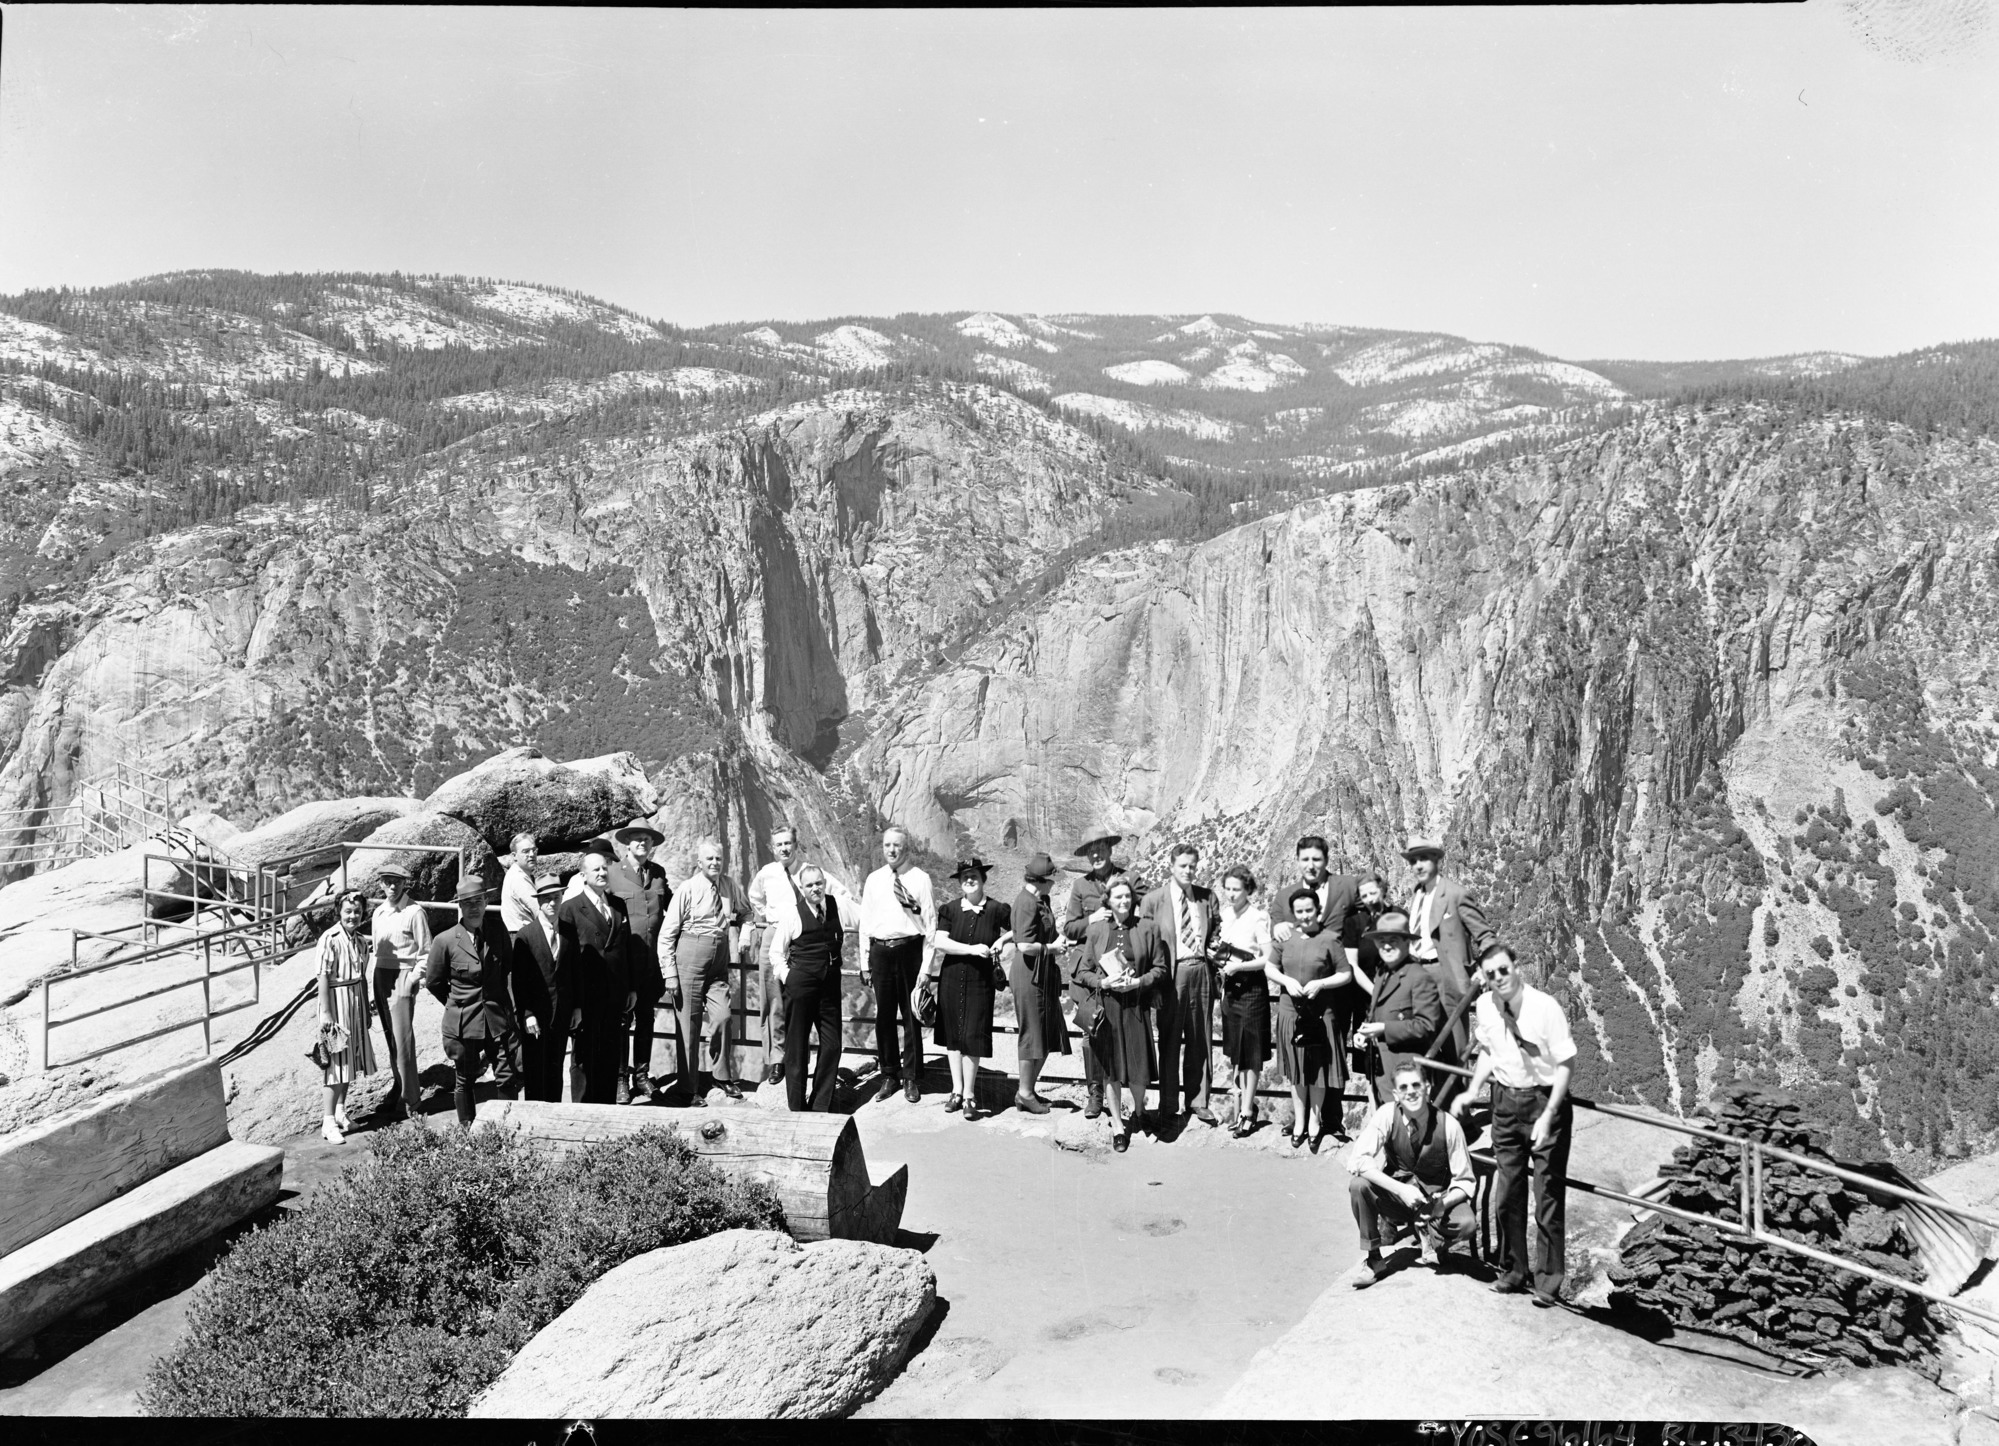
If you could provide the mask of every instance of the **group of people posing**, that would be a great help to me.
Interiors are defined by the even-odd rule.
[[[1527,1290],[1551,1304],[1562,1279],[1571,1036],[1555,1001],[1525,983],[1470,891],[1441,873],[1442,844],[1415,838],[1405,850],[1416,888],[1395,908],[1379,875],[1332,874],[1323,837],[1297,840],[1298,877],[1263,906],[1251,871],[1232,866],[1209,888],[1194,845],[1173,848],[1166,882],[1144,892],[1113,855],[1121,836],[1103,832],[1078,845],[1082,867],[1057,918],[1054,861],[1036,854],[1012,903],[986,896],[990,866],[972,857],[951,873],[959,897],[938,903],[929,873],[909,862],[907,835],[891,827],[858,899],[800,853],[796,832],[781,825],[771,835],[772,858],[744,889],[725,873],[719,840],[699,844],[696,871],[676,889],[651,856],[664,839],[642,822],[588,846],[574,875],[536,874],[536,839],[516,836],[496,912],[476,879],[459,884],[456,925],[433,938],[402,870],[383,868],[371,928],[361,894],[345,894],[319,950],[329,1140],[342,1137],[347,1083],[376,1068],[368,1034],[370,989],[403,1107],[418,1109],[412,1014],[418,987],[440,999],[459,1119],[473,1120],[473,1084],[490,1064],[499,1093],[559,1101],[567,1056],[572,1099],[603,1104],[649,1101],[657,1011],[669,1007],[681,1065],[665,1102],[702,1106],[713,1088],[737,1099],[729,968],[738,959],[758,970],[764,1082],[784,1081],[791,1109],[831,1110],[842,1047],[841,963],[850,933],[873,990],[880,1098],[921,1099],[925,1027],[950,1062],[946,1110],[979,1117],[978,1074],[993,1052],[995,999],[1010,991],[1018,1033],[1015,1109],[1046,1114],[1037,1083],[1051,1054],[1081,1053],[1088,1118],[1109,1114],[1113,1149],[1126,1151],[1133,1131],[1188,1117],[1222,1128],[1212,1105],[1216,1022],[1235,1100],[1227,1128],[1240,1136],[1260,1128],[1257,1083],[1273,1057],[1292,1094],[1291,1145],[1314,1152],[1328,1135],[1341,1140],[1348,1080],[1365,1080],[1375,1105],[1350,1154],[1352,1209],[1368,1250],[1359,1285],[1384,1274],[1382,1249],[1411,1229],[1434,1264],[1471,1233],[1472,1178],[1459,1113],[1489,1080],[1503,1258],[1498,1289]],[[1542,1269],[1530,1276],[1524,1231],[1531,1175]],[[1469,1089],[1445,1069],[1434,1095],[1424,1057],[1448,1067],[1475,1061]]]

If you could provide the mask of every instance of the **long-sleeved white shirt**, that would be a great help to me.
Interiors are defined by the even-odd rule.
[[[929,938],[935,931],[937,914],[932,881],[926,872],[912,865],[906,866],[898,873],[885,864],[866,877],[859,906],[858,945],[860,962],[865,966],[871,940],[891,941],[913,937]],[[894,884],[898,878],[917,904],[917,913],[912,915],[897,901]]]

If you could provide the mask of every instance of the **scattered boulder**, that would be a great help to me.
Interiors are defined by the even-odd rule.
[[[466,851],[471,871],[493,886],[499,883],[504,869],[479,832],[464,821],[440,812],[424,810],[395,819],[372,831],[362,842],[370,846],[356,851],[348,865],[347,885],[375,894],[381,869],[392,863],[409,871],[415,896],[422,899],[450,899],[459,881],[458,854],[429,851],[437,846]],[[380,846],[405,846],[399,850]]]
[[[71,929],[103,932],[135,926],[142,917],[141,877],[143,844],[119,852],[85,859],[12,882],[0,889],[0,1004],[11,1004],[35,981],[59,968],[68,968],[72,956]],[[108,944],[86,940],[78,956],[82,962],[94,962],[108,952]]]
[[[916,1251],[849,1240],[828,1240],[803,1247],[782,1232],[733,1230],[631,1259],[597,1280],[576,1303],[536,1335],[467,1412],[474,1418],[841,1417],[879,1391],[895,1375],[935,1301],[935,1272]]]
[[[229,852],[232,841],[243,836],[244,830],[228,819],[209,811],[190,813],[180,821],[178,827],[197,837],[211,848]]]
[[[226,856],[197,833],[183,826],[173,826],[144,841],[148,857],[142,861],[142,881],[148,892],[145,901],[146,916],[158,920],[179,920],[193,914],[197,901],[228,902],[234,893]]]
[[[591,838],[655,812],[659,798],[634,754],[621,753],[565,764],[548,759],[531,747],[518,747],[503,752],[442,784],[421,806],[428,812],[449,815],[474,828],[497,854],[509,851],[514,833],[533,831],[542,850],[570,850]]]
[[[255,868],[310,850],[327,849],[340,843],[362,840],[387,823],[418,813],[424,807],[414,799],[395,797],[364,797],[348,799],[332,799],[303,804],[223,843],[230,857],[241,866]],[[313,876],[322,876],[331,869],[323,866],[309,870]],[[300,877],[306,877],[307,866],[301,865]]]

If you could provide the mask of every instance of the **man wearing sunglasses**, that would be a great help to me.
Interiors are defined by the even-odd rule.
[[[1565,1174],[1570,1148],[1572,1109],[1567,1097],[1575,1048],[1568,1022],[1553,997],[1527,984],[1508,947],[1495,943],[1482,954],[1477,965],[1484,990],[1474,1006],[1478,1058],[1468,1087],[1450,1106],[1456,1115],[1490,1078],[1494,1085],[1492,1104],[1493,1202],[1500,1224],[1500,1276],[1491,1289],[1508,1294],[1528,1290],[1530,1271],[1526,1227],[1531,1174],[1540,1269],[1531,1275],[1534,1304],[1544,1307],[1558,1305],[1565,1272]]]
[[[1370,1287],[1389,1273],[1381,1250],[1406,1228],[1414,1226],[1419,1236],[1419,1264],[1446,1270],[1450,1243],[1470,1241],[1478,1229],[1470,1207],[1475,1186],[1465,1134],[1454,1116],[1431,1106],[1428,1082],[1420,1065],[1412,1061],[1401,1063],[1392,1076],[1393,1100],[1375,1109],[1352,1147],[1350,1203],[1367,1255],[1351,1284],[1357,1289]]]

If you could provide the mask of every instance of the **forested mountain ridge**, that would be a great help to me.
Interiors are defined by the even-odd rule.
[[[680,329],[547,289],[454,278],[199,275],[0,301],[0,807],[49,805],[118,756],[166,768],[182,799],[248,823],[317,796],[408,791],[517,740],[573,757],[629,747],[748,867],[774,814],[801,821],[820,856],[855,874],[883,817],[905,821],[940,855],[971,847],[1008,865],[1098,823],[1123,827],[1146,856],[1185,834],[1281,880],[1297,832],[1325,830],[1356,864],[1390,862],[1405,831],[1433,827],[1578,1013],[1587,1088],[1691,1111],[1739,1069],[1780,1074],[1838,1108],[1848,1144],[1937,1158],[1992,1141],[1994,937],[1999,937],[1994,701],[1984,642],[1995,625],[1994,346],[1941,346],[1904,358],[1585,366],[1447,337],[1194,318],[912,316]]]

